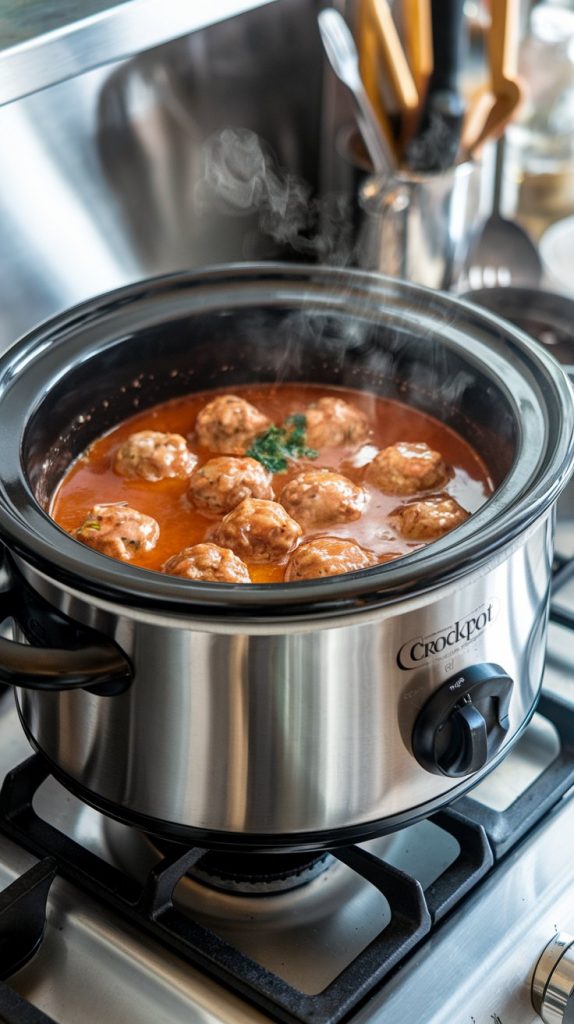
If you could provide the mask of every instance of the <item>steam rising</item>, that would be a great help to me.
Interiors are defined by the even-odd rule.
[[[334,193],[317,199],[310,185],[297,175],[280,166],[267,143],[249,129],[226,128],[207,139],[202,148],[202,166],[196,194],[197,208],[204,214],[251,218],[255,223],[259,246],[263,235],[285,252],[286,248],[312,262],[342,267],[357,265],[358,252],[355,248],[351,197],[346,193]],[[447,351],[422,329],[417,339],[394,329],[388,321],[386,328],[388,346],[385,351],[380,344],[380,329],[386,318],[383,310],[379,322],[373,322],[372,301],[365,297],[366,315],[362,320],[359,309],[360,297],[355,294],[353,303],[358,315],[333,318],[337,313],[320,312],[312,303],[288,314],[276,329],[282,341],[275,351],[275,380],[297,379],[305,364],[305,348],[300,342],[312,338],[317,343],[331,372],[335,371],[348,386],[359,385],[370,373],[377,382],[394,379],[400,366],[401,393],[407,396],[411,388],[433,395],[440,391],[443,401],[451,407],[461,406],[466,390],[473,385],[472,375],[460,370],[454,373]],[[339,292],[344,296],[353,287],[342,278]],[[422,362],[417,355],[425,342],[429,347]],[[453,315],[447,310],[442,313],[446,329]],[[244,249],[249,248],[249,229],[246,225]],[[428,303],[428,297],[413,298],[414,302]],[[435,309],[435,326],[441,314]],[[243,254],[248,258],[254,255],[248,251]]]
[[[349,265],[352,254],[352,225],[350,213],[350,198],[345,194],[332,194],[321,198],[313,197],[311,186],[300,177],[278,166],[272,151],[257,134],[247,129],[226,128],[207,139],[202,150],[202,173],[196,196],[199,206],[204,212],[215,210],[223,214],[255,216],[260,232],[282,247],[290,247],[295,253],[335,265]]]

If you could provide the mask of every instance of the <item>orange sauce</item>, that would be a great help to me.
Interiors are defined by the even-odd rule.
[[[370,498],[360,520],[304,534],[303,541],[318,533],[350,538],[381,557],[389,551],[406,553],[423,545],[397,537],[386,517],[402,503],[412,499],[382,494],[364,481],[364,466],[383,448],[400,441],[422,442],[441,453],[455,473],[444,489],[469,512],[475,511],[494,490],[483,460],[462,437],[436,419],[397,401],[350,389],[300,384],[242,386],[224,391],[242,396],[277,424],[323,397],[339,397],[365,412],[373,429],[368,441],[354,448],[322,447],[316,460],[294,463],[287,472],[274,475],[273,484],[277,497],[287,481],[304,467],[331,467],[365,488]],[[160,528],[160,539],[152,552],[137,554],[131,564],[158,571],[170,556],[189,546],[209,539],[215,520],[199,513],[187,500],[187,480],[171,479],[155,482],[120,477],[113,468],[115,454],[122,443],[135,431],[152,430],[183,434],[198,459],[198,466],[219,454],[200,447],[194,434],[194,424],[199,411],[222,390],[191,394],[154,407],[130,417],[94,443],[67,471],[53,497],[49,513],[62,528],[71,534],[82,524],[93,504],[122,501],[157,520]],[[281,582],[285,563],[260,564],[247,563],[253,583]]]

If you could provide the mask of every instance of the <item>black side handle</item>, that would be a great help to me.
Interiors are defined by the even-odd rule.
[[[76,650],[35,647],[0,638],[0,681],[13,686],[26,689],[59,691],[84,688],[100,695],[110,696],[123,692],[132,680],[131,668],[125,657],[115,645],[104,641]]]
[[[131,685],[133,670],[127,657],[115,643],[93,630],[87,630],[63,616],[40,597],[22,578],[5,554],[0,570],[0,622],[13,617],[30,643],[22,643],[0,637],[0,682],[23,689],[60,691],[83,688],[101,696],[112,696],[123,692]],[[63,640],[70,643],[70,647],[59,646]]]

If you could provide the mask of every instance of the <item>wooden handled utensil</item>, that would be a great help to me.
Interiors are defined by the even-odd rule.
[[[371,7],[371,0],[360,0],[359,4],[356,30],[358,51],[360,60],[360,73],[365,89],[375,113],[382,133],[397,163],[397,156],[395,139],[389,116],[388,98],[383,94],[380,81],[381,65],[377,38],[372,18]]]
[[[466,138],[469,133],[465,129],[465,140],[470,156],[476,156],[487,139],[494,139],[499,137],[520,103],[523,95],[523,91],[518,75],[518,63],[520,0],[491,0],[491,25],[488,37],[488,56],[491,82],[490,90],[495,99],[489,107],[486,102],[484,121],[474,138]]]
[[[419,99],[418,110],[405,113],[401,127],[401,147],[405,148],[417,130],[426,101],[429,83],[433,69],[433,45],[430,0],[402,0],[402,21],[406,51]]]
[[[397,103],[400,115],[417,110],[419,103],[419,95],[387,0],[363,0],[363,4],[366,8],[366,15],[372,24],[381,61],[381,67],[389,82]]]
[[[405,44],[409,63],[419,100],[419,106],[423,103],[427,90],[428,84],[433,68],[433,48],[431,14],[429,0],[403,0],[402,4]]]

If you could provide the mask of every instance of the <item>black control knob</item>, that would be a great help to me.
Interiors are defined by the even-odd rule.
[[[508,715],[513,682],[500,666],[488,663],[471,666],[444,682],[425,704],[417,717],[412,738],[413,751],[420,764],[430,772],[451,777],[460,777],[475,773],[485,766],[501,747],[509,727]]]

